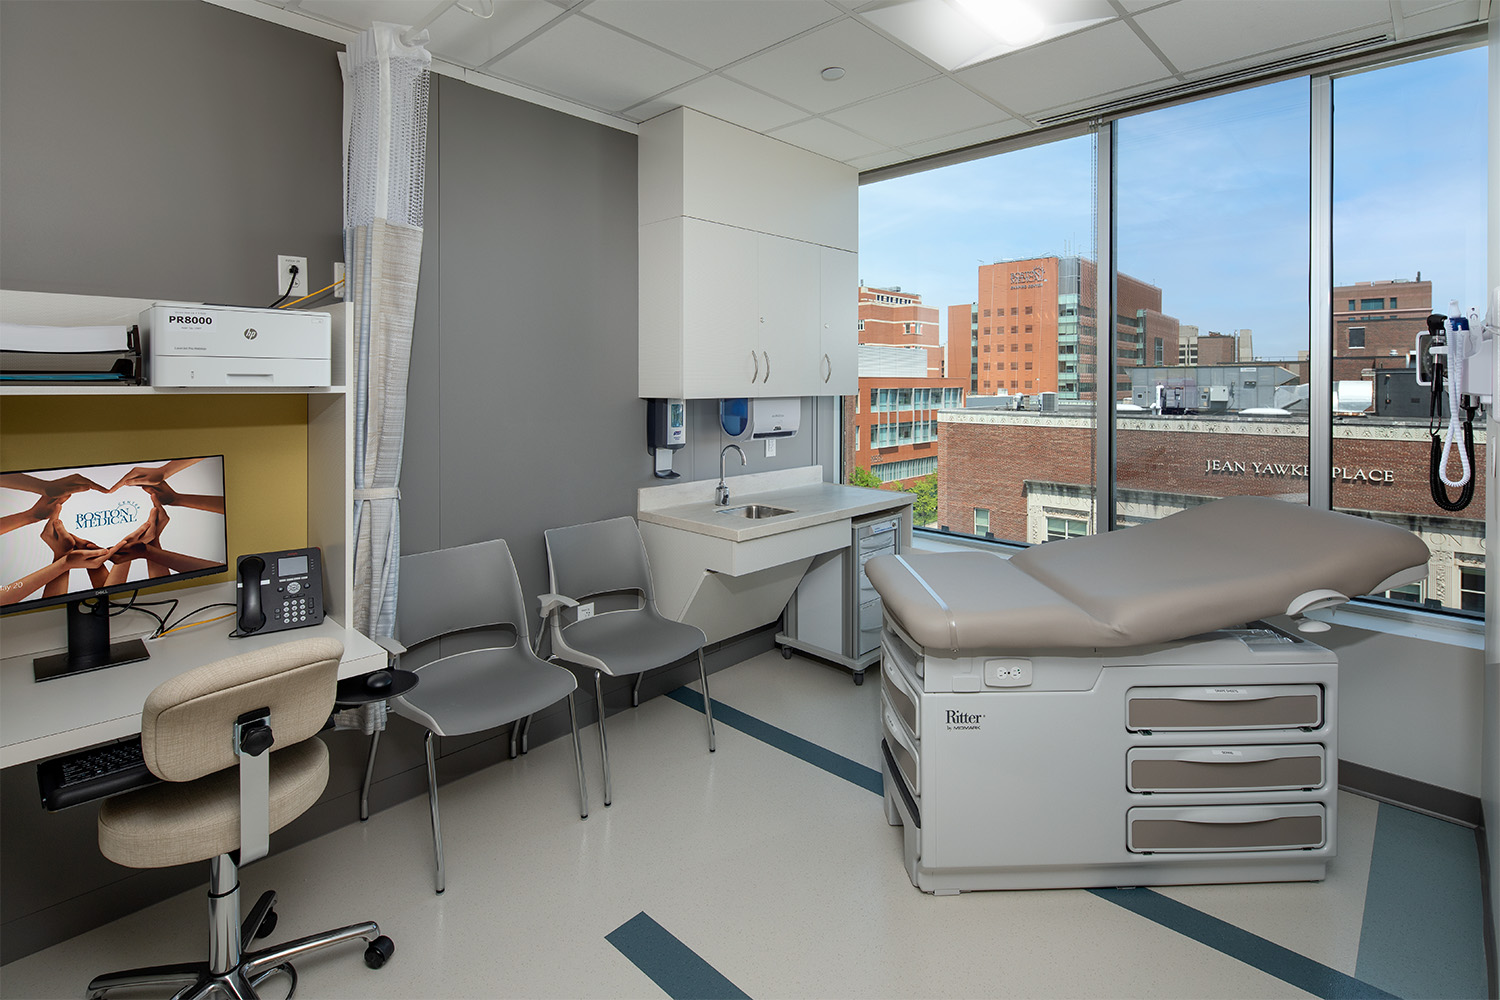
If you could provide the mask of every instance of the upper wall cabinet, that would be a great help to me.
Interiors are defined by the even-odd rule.
[[[639,138],[640,270],[639,394],[644,397],[704,398],[851,394],[857,391],[857,172],[845,165],[686,109],[679,109],[642,124]]]

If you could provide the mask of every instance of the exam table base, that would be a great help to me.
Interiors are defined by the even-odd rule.
[[[921,649],[888,616],[883,636],[881,760],[886,821],[902,828],[902,860],[913,886],[935,895],[977,890],[1103,887],[1322,880],[1335,853],[1337,790],[1337,660],[1334,653],[1261,624],[1146,648],[1113,651],[1083,650],[1076,656]],[[1212,775],[1201,788],[1142,787],[1142,776],[1162,773]],[[1287,768],[1304,769],[1294,782],[1263,781],[1267,768]],[[995,686],[1001,670],[1026,670],[1027,684]],[[1152,728],[1140,721],[1154,711],[1162,721]],[[1245,764],[1259,755],[1271,764]]]

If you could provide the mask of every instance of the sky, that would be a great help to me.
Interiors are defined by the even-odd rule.
[[[1307,347],[1309,139],[1308,82],[1304,77],[1123,119],[1117,128],[1118,269],[1163,289],[1163,312],[1206,333],[1251,329],[1257,358],[1292,358]],[[1334,284],[1421,277],[1432,281],[1433,309],[1445,313],[1451,298],[1484,311],[1486,274],[1486,51],[1479,48],[1341,78],[1334,83]],[[945,341],[947,306],[975,301],[978,265],[1004,260],[1056,254],[1094,256],[1094,138],[1085,136],[863,186],[860,190],[860,280],[869,286],[898,286],[938,309]]]

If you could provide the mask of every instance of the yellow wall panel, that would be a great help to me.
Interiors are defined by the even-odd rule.
[[[226,517],[230,563],[240,554],[302,547],[307,544],[307,398],[301,394],[253,394],[225,395],[105,395],[0,397],[0,468],[7,471],[89,464],[119,463],[216,454],[225,455]],[[228,574],[193,581],[194,585],[233,578]]]

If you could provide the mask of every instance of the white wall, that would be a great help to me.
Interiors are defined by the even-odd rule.
[[[1495,557],[1495,547],[1500,536],[1500,497],[1496,497],[1497,467],[1500,463],[1493,446],[1487,449],[1489,484],[1488,490],[1486,579],[1487,583],[1487,629],[1486,633],[1482,797],[1487,831],[1490,880],[1490,911],[1493,918],[1500,921],[1500,568]],[[1500,93],[1500,4],[1491,4],[1489,18],[1489,103],[1488,279],[1491,290],[1500,288],[1500,101],[1495,96]],[[1487,441],[1496,442],[1500,424],[1493,406],[1490,411]],[[1500,954],[1489,954],[1491,983],[1500,978]],[[1500,384],[1500,352],[1496,352],[1496,384]]]

